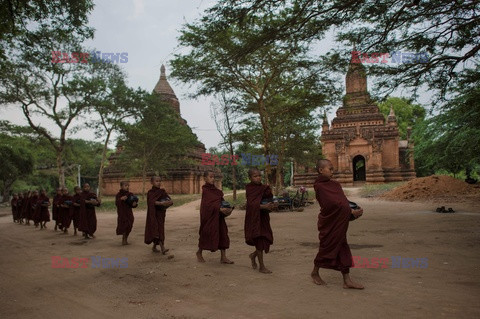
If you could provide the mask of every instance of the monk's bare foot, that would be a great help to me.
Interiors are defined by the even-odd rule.
[[[161,251],[159,250],[154,246],[152,249],[153,252],[158,253]]]
[[[266,274],[269,274],[273,272],[271,271],[265,267],[260,267],[259,272]]]
[[[326,285],[326,282],[322,280],[320,276],[318,274],[312,273],[311,276],[313,280],[314,283],[318,285]]]
[[[122,245],[128,245],[127,241],[122,241]]]
[[[354,282],[350,280],[344,282],[343,288],[348,289],[364,289],[364,286],[358,283]]]
[[[166,248],[162,249],[162,251],[161,251],[163,255],[167,255],[165,254],[170,250],[168,249],[164,249]]]
[[[251,264],[253,269],[257,269],[256,257],[255,253],[251,253],[249,256],[251,260]]]
[[[235,263],[227,258],[223,258],[222,260],[221,258],[221,263],[224,264],[233,264]]]
[[[202,255],[202,253],[198,252],[196,253],[197,259],[197,261],[203,263],[205,263],[205,261]]]

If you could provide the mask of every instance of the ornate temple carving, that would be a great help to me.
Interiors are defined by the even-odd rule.
[[[345,185],[351,185],[355,182],[380,183],[407,180],[415,177],[413,157],[413,144],[410,140],[400,141],[396,117],[392,108],[386,120],[377,105],[371,99],[367,89],[367,77],[363,64],[351,62],[346,77],[346,94],[343,100],[343,105],[337,109],[336,116],[330,125],[325,115],[322,127],[321,141],[323,155],[334,164],[336,180]],[[305,173],[295,172],[294,181],[295,185],[312,185],[316,175],[314,172]]]

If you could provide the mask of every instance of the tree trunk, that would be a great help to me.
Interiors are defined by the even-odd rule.
[[[101,198],[102,194],[103,176],[104,175],[103,172],[107,155],[108,145],[109,139],[111,134],[111,130],[107,130],[107,135],[104,144],[102,152],[102,157],[99,170],[98,177],[99,195],[97,196]]]
[[[283,155],[279,155],[278,164],[277,163],[276,174],[276,180],[275,191],[275,195],[278,196],[280,188],[283,186],[283,174],[282,174],[284,163],[284,155],[282,154]]]
[[[265,109],[264,101],[263,100],[259,100],[258,102],[260,119],[263,131],[263,143],[264,153],[265,157],[270,155],[269,144],[269,136],[270,132],[268,122],[268,115]],[[271,171],[271,167],[269,163],[266,163],[265,174],[265,184],[269,184],[269,179]]]
[[[14,181],[9,181],[11,182],[4,181],[4,187],[2,197],[2,203],[9,202],[10,196],[11,186],[13,185]]]
[[[144,157],[144,162],[142,170],[142,199],[145,199],[146,180],[146,160]]]
[[[65,177],[63,163],[63,148],[61,145],[60,148],[56,150],[57,160],[56,158],[58,173],[59,183],[59,187],[65,187]]]

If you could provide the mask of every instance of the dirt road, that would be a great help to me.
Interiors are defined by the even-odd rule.
[[[59,317],[82,318],[367,318],[378,317],[401,318],[480,318],[480,210],[472,205],[448,203],[460,212],[453,214],[433,214],[434,204],[391,202],[358,198],[352,192],[350,198],[365,208],[364,216],[350,224],[348,239],[354,256],[386,258],[397,256],[404,258],[428,258],[428,268],[391,268],[391,260],[385,268],[355,268],[351,270],[352,277],[367,286],[362,292],[342,289],[340,272],[321,270],[321,275],[328,282],[328,287],[314,286],[309,276],[318,245],[317,223],[318,205],[314,205],[301,212],[271,214],[275,242],[265,260],[273,274],[265,275],[251,269],[248,254],[252,249],[244,243],[243,232],[244,211],[236,211],[228,219],[231,248],[227,253],[236,265],[223,265],[219,263],[219,253],[205,253],[206,264],[198,264],[195,258],[198,236],[198,201],[167,211],[166,245],[174,259],[152,253],[150,247],[142,243],[146,211],[136,211],[136,219],[129,246],[121,246],[121,236],[115,236],[116,213],[99,214],[97,238],[91,241],[53,231],[52,222],[47,230],[40,230],[33,227],[13,224],[10,216],[0,217],[0,318],[50,318]],[[66,258],[100,256],[104,258],[128,258],[128,268],[92,268],[92,262],[88,262],[88,268],[52,268],[52,255]]]

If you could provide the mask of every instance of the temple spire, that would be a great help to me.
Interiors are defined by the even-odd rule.
[[[166,76],[166,70],[164,65],[162,63],[160,70],[160,77],[154,89],[154,92],[159,94],[165,97],[166,98],[170,98],[177,99],[176,95],[169,83]]]
[[[396,126],[397,125],[397,121],[396,116],[394,112],[393,106],[394,105],[390,104],[390,110],[389,114],[387,118],[388,125],[392,126]]]
[[[167,79],[165,66],[162,64],[160,68],[160,77],[157,83],[154,88],[153,92],[159,95],[163,99],[172,105],[173,109],[180,115],[180,105],[175,93],[169,83]]]
[[[329,129],[329,124],[328,122],[326,110],[324,109],[323,119],[322,130],[323,131],[328,131]]]

